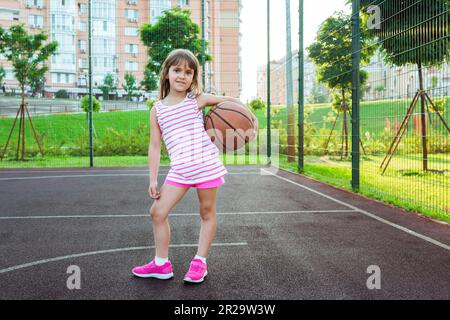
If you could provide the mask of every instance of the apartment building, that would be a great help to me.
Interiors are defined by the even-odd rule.
[[[270,86],[271,104],[276,105],[286,105],[287,98],[286,85],[286,56],[280,59],[271,61],[270,68]],[[304,62],[304,76],[303,80],[305,100],[304,101],[306,102],[311,94],[316,76],[316,70],[314,64],[305,55]],[[267,100],[267,65],[259,65],[257,71],[257,96],[266,102]],[[298,49],[292,52],[292,66],[293,98],[294,104],[298,104],[298,92],[299,84],[298,80],[299,76],[298,60]]]
[[[108,73],[113,74],[118,80],[118,88],[122,89],[125,73],[130,72],[136,76],[138,83],[142,80],[148,59],[146,48],[141,42],[138,33],[138,28],[145,23],[155,23],[164,10],[177,6],[191,10],[191,19],[201,27],[202,0],[92,0],[92,50],[93,84],[94,88],[100,86]],[[2,27],[7,28],[15,24],[24,23],[32,33],[47,30],[50,41],[59,41],[58,54],[52,57],[49,62],[50,69],[46,77],[45,92],[47,96],[51,96],[60,89],[66,89],[72,97],[87,93],[88,79],[88,0],[0,0],[0,23]],[[205,37],[209,44],[209,52],[213,57],[213,61],[207,64],[205,70],[205,91],[239,97],[241,90],[241,72],[240,45],[241,35],[239,31],[241,0],[204,0],[205,12]],[[5,87],[10,88],[17,87],[11,65],[0,55],[0,63],[4,66],[6,73]],[[96,94],[101,92],[97,89],[93,89]],[[123,90],[119,90],[119,95],[124,94]]]
[[[412,99],[419,88],[419,75],[417,65],[412,64],[400,67],[388,65],[383,59],[381,53],[377,51],[372,58],[368,66],[363,69],[368,72],[368,76],[364,98],[366,100],[401,99],[408,98]],[[436,97],[450,95],[450,69],[448,63],[444,63],[441,67],[431,67],[423,69],[424,89],[428,91],[430,95]]]

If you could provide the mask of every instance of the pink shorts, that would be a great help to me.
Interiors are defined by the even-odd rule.
[[[225,183],[224,177],[220,177],[215,179],[194,184],[184,184],[176,182],[166,179],[164,183],[180,187],[187,187],[185,188],[194,187],[200,189],[214,188],[219,186]]]

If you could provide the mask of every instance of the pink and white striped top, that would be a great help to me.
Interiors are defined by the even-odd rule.
[[[154,106],[157,113],[157,120],[169,155],[171,167],[167,175],[166,179],[176,182],[186,184],[193,184],[211,180],[224,176],[228,171],[222,163],[219,157],[219,150],[216,145],[212,142],[205,130],[204,126],[203,113],[199,111],[196,97],[190,91],[183,101],[173,106],[166,106],[160,101],[155,102]]]

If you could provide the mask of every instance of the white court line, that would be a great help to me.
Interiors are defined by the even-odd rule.
[[[100,254],[121,252],[141,250],[154,249],[156,246],[143,246],[141,247],[134,247],[111,249],[98,251],[88,252],[63,256],[41,260],[19,265],[14,266],[3,269],[0,270],[0,274],[25,268],[43,264],[57,261],[88,256]],[[226,246],[245,246],[249,244],[246,242],[237,242],[235,243],[213,243],[212,246],[219,246],[217,247]],[[197,247],[199,244],[177,244],[173,245],[169,245],[170,248],[176,248]]]
[[[150,214],[135,214],[119,215],[121,214],[113,215],[75,215],[41,216],[9,216],[1,217],[0,215],[0,220],[30,219],[53,219],[76,218],[118,218],[141,217],[150,217]],[[225,212],[215,213],[218,215],[259,215],[282,214],[288,214],[311,213],[335,213],[358,212],[355,210],[301,210],[299,211],[264,211],[242,212]],[[170,213],[168,217],[181,216],[197,216],[201,215],[197,212],[193,213]]]
[[[84,175],[65,175],[57,176],[59,175],[52,176],[48,176],[26,177],[16,177],[0,178],[0,181],[17,180],[24,180],[43,179],[66,178],[71,178],[94,177],[110,177],[133,176],[148,176],[148,174],[97,174],[91,175],[88,174]],[[246,172],[244,171],[242,172],[228,172],[227,175],[229,174],[234,175],[255,175],[255,174],[259,175],[261,173],[257,171],[250,171]],[[161,173],[157,175],[160,176],[164,176],[168,174],[166,173]]]
[[[328,199],[361,213],[369,217],[391,226],[407,233],[411,235],[431,243],[447,250],[450,250],[450,246],[448,245],[426,236],[418,233],[407,228],[391,222],[375,215],[369,212],[352,205],[340,200],[334,198],[318,191],[300,184],[271,172],[261,168],[261,171],[264,171],[266,174],[274,176],[280,179],[291,183],[312,192],[322,196]]]

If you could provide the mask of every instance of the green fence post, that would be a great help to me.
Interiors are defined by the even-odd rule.
[[[299,0],[299,49],[298,53],[299,75],[298,80],[299,84],[298,97],[298,172],[303,174],[304,170],[304,81],[304,41],[303,43],[304,33],[303,14],[304,0]]]
[[[92,4],[92,0],[88,0],[88,47],[89,81],[89,113],[88,111],[89,119],[89,126],[90,160],[90,167],[94,167],[93,160],[93,124],[92,113],[93,109],[92,88],[92,7],[91,9]]]
[[[352,121],[352,179],[351,183],[353,191],[358,192],[360,188],[360,126],[359,116],[360,112],[360,70],[361,48],[361,37],[360,14],[360,0],[352,0]]]
[[[267,80],[267,90],[266,88],[267,94],[267,150],[268,164],[271,164],[271,124],[270,105],[271,101],[270,90],[270,0],[267,0],[267,76],[266,74]]]

